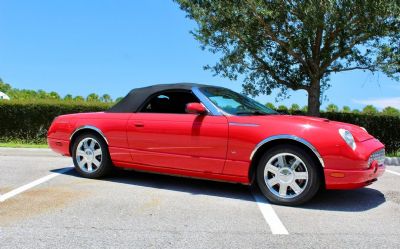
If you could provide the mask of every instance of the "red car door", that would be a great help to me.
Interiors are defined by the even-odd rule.
[[[128,122],[127,131],[128,141],[133,162],[139,164],[188,170],[212,173],[221,173],[225,163],[227,149],[228,131],[228,125],[226,117],[222,116],[201,115],[184,113],[181,106],[188,102],[193,101],[188,97],[186,101],[181,101],[182,97],[179,98],[182,103],[164,102],[164,107],[176,106],[170,110],[155,108],[156,103],[153,103],[153,111],[140,113],[134,113]],[[176,112],[177,105],[180,113],[168,113],[171,112]],[[173,99],[173,94],[169,93],[167,96]],[[165,113],[156,113],[161,111]]]
[[[228,130],[227,119],[223,116],[214,116],[187,114],[164,114],[138,113],[132,115],[131,119],[128,123],[127,135],[133,162],[136,163],[162,167],[176,168],[181,169],[213,173],[221,173],[223,169],[225,161],[227,148]]]

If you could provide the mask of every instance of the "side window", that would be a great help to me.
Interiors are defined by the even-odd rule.
[[[186,104],[193,102],[201,102],[191,92],[179,91],[167,91],[169,92],[164,92],[154,95],[145,105],[140,112],[149,113],[166,113],[185,114]]]

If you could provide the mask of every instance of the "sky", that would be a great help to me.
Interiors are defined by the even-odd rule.
[[[159,83],[190,82],[203,83],[227,87],[242,92],[241,81],[233,81],[217,76],[213,76],[212,72],[203,70],[203,66],[215,64],[218,60],[217,55],[201,50],[200,45],[189,32],[196,27],[196,23],[188,19],[173,0],[149,0],[145,1],[129,0],[71,0],[67,1],[57,0],[0,0],[0,79],[16,88],[52,91],[56,91],[62,96],[69,94],[86,96],[91,93],[103,94],[108,93],[114,98],[126,95],[129,89]],[[369,103],[381,108],[389,105],[400,108],[400,82],[393,81],[381,73],[373,74],[361,71],[354,71],[332,75],[331,80],[332,87],[326,93],[327,99],[323,101],[322,109],[332,102],[340,107],[346,105],[360,110]],[[262,103],[271,102],[276,105],[297,103],[301,106],[307,105],[307,96],[305,91],[290,91],[290,98],[276,102],[276,92],[255,98]]]

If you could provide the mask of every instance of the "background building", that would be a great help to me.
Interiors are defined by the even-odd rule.
[[[0,92],[0,100],[5,99],[6,100],[10,100],[10,97],[4,93],[2,92]]]

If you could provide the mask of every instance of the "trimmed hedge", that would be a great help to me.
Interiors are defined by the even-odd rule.
[[[54,118],[59,115],[73,113],[102,111],[108,109],[111,104],[99,103],[55,101],[37,102],[28,102],[0,101],[0,142],[6,142],[16,140],[32,143],[41,143],[46,141],[47,130]],[[384,143],[388,152],[394,152],[400,149],[400,117],[394,116],[372,115],[348,113],[322,112],[321,116],[328,119],[338,121],[355,124],[366,128],[368,132]],[[306,113],[300,112],[294,112],[295,115],[303,115]]]
[[[7,101],[0,101],[0,142],[5,142],[18,140],[18,141],[30,143],[42,143],[46,142],[47,130],[54,118],[60,115],[65,114],[87,112],[92,112],[103,111],[109,108],[111,104],[98,103],[55,101],[31,102]]]

